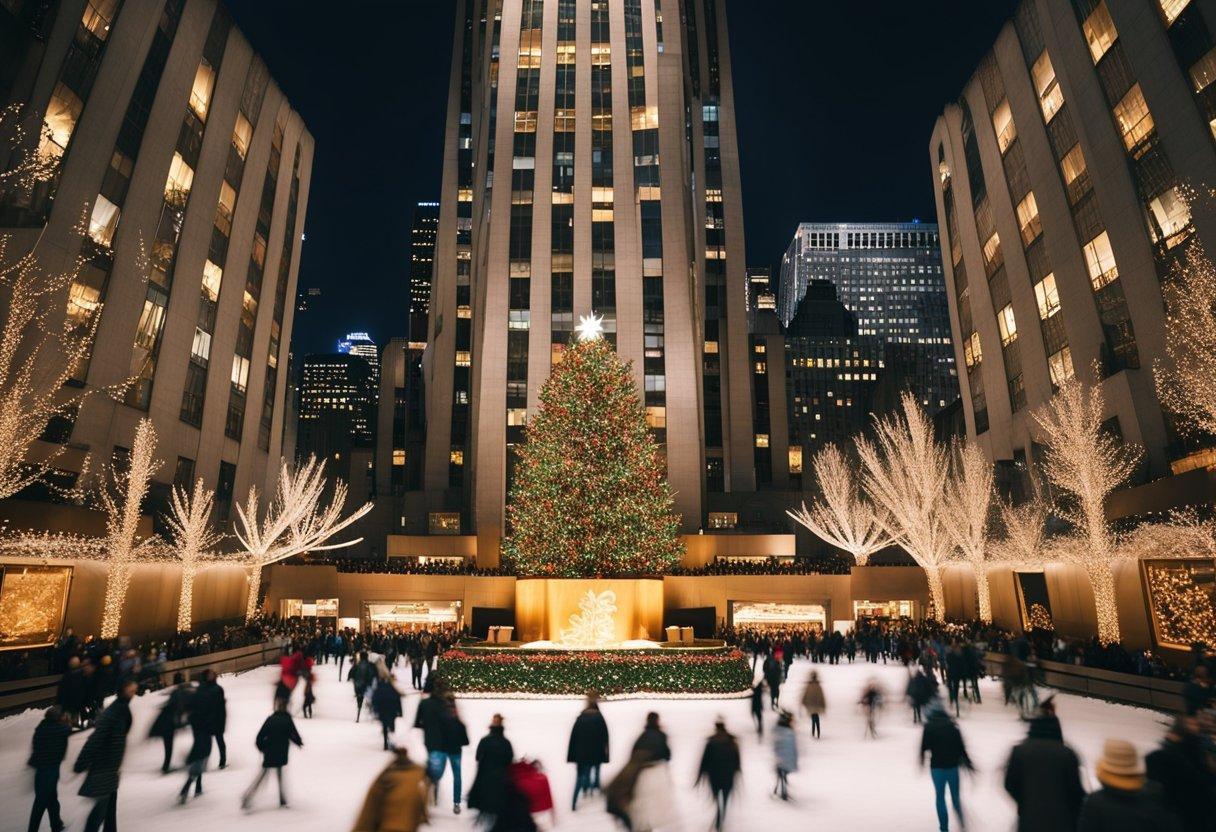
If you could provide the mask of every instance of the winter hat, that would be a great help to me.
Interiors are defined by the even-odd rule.
[[[1104,746],[1103,754],[1096,767],[1097,778],[1103,785],[1113,789],[1128,791],[1137,791],[1143,786],[1145,779],[1145,771],[1135,747],[1129,742],[1123,740],[1107,739]]]

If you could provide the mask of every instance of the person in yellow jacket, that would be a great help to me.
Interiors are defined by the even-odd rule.
[[[414,832],[427,822],[426,799],[430,787],[423,768],[410,760],[407,750],[399,747],[395,749],[396,758],[375,780],[369,790],[361,811],[352,832]]]

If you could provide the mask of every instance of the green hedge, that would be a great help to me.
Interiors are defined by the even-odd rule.
[[[478,693],[564,695],[581,695],[593,690],[602,695],[645,693],[676,694],[733,694],[749,689],[753,678],[750,664],[739,650],[732,648],[685,650],[558,651],[477,649],[468,651],[456,648],[445,652],[438,661],[436,681],[455,693]]]

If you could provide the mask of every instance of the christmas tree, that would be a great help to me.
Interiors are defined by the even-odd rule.
[[[504,559],[520,575],[564,577],[597,577],[627,574],[658,574],[677,564],[684,548],[678,536],[679,518],[673,508],[673,496],[664,475],[665,462],[647,426],[630,368],[598,333],[597,319],[589,318],[580,326],[580,338],[567,348],[540,393],[540,408],[528,425],[526,442],[521,446],[507,513],[511,531],[504,543]]]

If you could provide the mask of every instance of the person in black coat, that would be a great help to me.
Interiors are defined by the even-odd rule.
[[[78,793],[95,801],[86,821],[85,832],[95,832],[104,824],[106,832],[117,832],[116,812],[120,770],[125,753],[127,735],[132,723],[130,702],[137,690],[136,681],[128,680],[121,685],[114,700],[98,717],[92,733],[81,750],[74,765],[74,772],[87,772]]]
[[[974,769],[968,755],[960,732],[956,724],[943,709],[939,700],[935,700],[929,706],[923,732],[920,756],[922,767],[926,753],[930,758],[930,771],[935,790],[937,815],[940,830],[948,830],[948,818],[945,793],[949,787],[952,804],[961,826],[966,826],[960,795],[959,768],[964,767],[970,770]]]
[[[68,716],[71,724],[78,725],[86,701],[88,682],[79,657],[71,656],[67,662],[67,666],[57,688],[56,703]]]
[[[1030,723],[1027,739],[1013,748],[1006,769],[1004,784],[1006,790],[1018,805],[1018,832],[1074,832],[1085,795],[1079,774],[1080,762],[1074,751],[1063,742],[1058,720],[1048,699],[1040,708],[1040,713]]]
[[[783,681],[783,666],[781,660],[771,653],[765,660],[763,667],[763,673],[770,692],[770,705],[773,710],[778,710],[778,705],[781,685]]]
[[[353,661],[347,675],[347,680],[351,682],[353,686],[357,704],[356,723],[360,720],[361,712],[366,692],[376,678],[376,672],[374,666],[370,663],[367,652],[363,651],[359,655],[358,661]]]
[[[66,754],[68,739],[71,731],[67,714],[57,705],[47,710],[42,721],[35,729],[32,739],[32,747],[28,765],[34,769],[34,791],[35,797],[27,832],[38,832],[43,814],[48,813],[52,832],[60,832],[64,827],[61,817],[57,790],[61,764]]]
[[[1216,777],[1208,767],[1196,717],[1185,716],[1178,718],[1165,737],[1162,746],[1146,756],[1147,777],[1161,786],[1163,802],[1174,814],[1184,829],[1196,832],[1213,832],[1216,827]]]
[[[715,820],[715,829],[721,830],[723,826],[729,797],[741,768],[740,761],[740,754],[736,738],[726,730],[724,722],[719,719],[715,724],[715,731],[707,741],[701,761],[697,781],[707,780],[715,802],[716,815]]]
[[[253,797],[261,786],[269,770],[275,770],[279,791],[279,802],[282,807],[287,806],[283,781],[282,769],[288,762],[290,744],[294,743],[298,747],[303,748],[303,743],[291,716],[286,710],[287,700],[280,698],[275,700],[275,710],[264,722],[256,738],[256,746],[263,755],[263,764],[258,776],[245,793],[242,799],[242,808],[248,811],[252,804]]]
[[[188,777],[179,794],[179,802],[185,804],[192,784],[195,788],[195,797],[202,795],[202,774],[212,751],[211,715],[203,709],[191,709],[189,716],[189,722],[193,736],[192,747],[187,757]]]
[[[152,725],[149,733],[150,737],[161,737],[164,747],[164,757],[161,770],[163,775],[170,770],[176,732],[186,725],[187,703],[191,690],[185,683],[185,677],[180,671],[174,674],[173,688],[169,693],[166,701]]]
[[[372,694],[371,706],[382,726],[383,746],[384,750],[390,750],[389,735],[395,732],[395,725],[397,718],[402,717],[401,693],[397,691],[386,668],[384,674],[380,676]]]
[[[442,692],[432,689],[429,696],[419,702],[415,715],[414,728],[422,730],[425,749],[428,753],[428,777],[433,784],[437,778],[434,770],[437,765],[442,774],[443,758],[437,758],[435,754],[442,754],[442,720],[445,707]]]
[[[752,689],[751,696],[751,710],[752,716],[755,722],[758,736],[763,736],[763,714],[764,680],[759,680]]]
[[[659,723],[659,715],[655,712],[648,712],[644,730],[635,742],[632,751],[644,750],[649,753],[650,761],[670,761],[671,754],[666,735],[662,730]]]
[[[208,730],[219,752],[219,769],[226,769],[226,746],[224,740],[227,716],[225,695],[222,687],[218,685],[215,670],[208,669],[203,672],[202,678],[191,701],[191,712],[204,714]]]
[[[438,803],[438,781],[442,777],[446,763],[450,764],[453,775],[453,812],[459,815],[462,792],[462,749],[469,744],[467,731],[457,712],[454,695],[446,693],[442,699],[443,709],[440,715],[440,742],[437,775],[432,781],[435,785],[435,802]]]
[[[503,717],[496,713],[492,718],[488,733],[479,741],[475,756],[478,766],[476,775],[468,796],[468,806],[487,818],[496,817],[502,813],[507,803],[508,767],[514,760],[513,746],[504,734]]]
[[[598,698],[593,694],[589,694],[584,709],[575,720],[571,733],[568,748],[568,762],[576,764],[576,780],[572,802],[572,812],[576,809],[579,796],[600,789],[600,766],[609,761],[609,738],[607,726],[598,706]]]
[[[1144,768],[1133,744],[1124,741],[1108,739],[1105,744],[1102,757],[1096,765],[1096,775],[1103,788],[1089,794],[1082,807],[1076,832],[1182,832],[1182,828],[1171,814],[1165,810],[1154,791],[1146,788]]]

